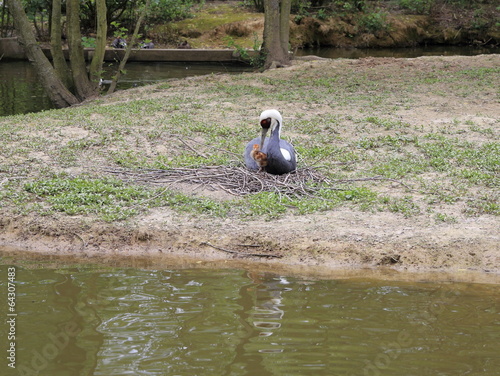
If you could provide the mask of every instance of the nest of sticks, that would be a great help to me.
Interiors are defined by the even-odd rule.
[[[408,188],[410,188],[400,182],[395,180],[378,176],[373,177],[349,179],[330,179],[319,170],[323,167],[317,164],[322,160],[316,161],[311,167],[303,165],[294,172],[282,175],[273,175],[268,173],[248,170],[240,160],[234,160],[228,165],[216,166],[184,167],[165,169],[105,169],[104,171],[114,175],[124,181],[150,185],[159,185],[167,188],[182,184],[188,184],[205,189],[216,191],[223,191],[235,196],[244,196],[264,192],[273,192],[282,196],[295,197],[318,197],[319,189],[344,190],[340,185],[354,182],[374,180],[387,180],[396,182]],[[201,157],[206,158],[208,157],[186,141],[209,146],[191,138],[172,134],[170,136],[176,139],[181,143],[183,149],[187,148]],[[239,158],[239,154],[222,149],[217,150]],[[348,164],[352,162],[339,162],[332,165],[342,165]]]
[[[283,196],[300,197],[317,197],[318,189],[344,190],[340,187],[343,184],[362,181],[385,180],[395,181],[400,184],[405,185],[398,181],[378,176],[366,178],[348,179],[331,179],[325,176],[317,167],[302,167],[291,173],[280,175],[274,175],[264,172],[251,171],[240,165],[234,166],[205,166],[193,168],[153,169],[134,170],[120,169],[106,169],[105,171],[112,174],[125,181],[151,185],[156,185],[175,188],[177,184],[190,184],[206,189],[224,191],[235,196],[244,196],[264,192],[273,192]]]
[[[281,175],[274,175],[263,172],[252,171],[242,166],[204,166],[195,168],[150,169],[139,170],[113,169],[106,169],[105,171],[114,175],[122,180],[151,185],[172,186],[183,183],[195,185],[209,190],[221,190],[235,196],[243,196],[263,192],[275,192],[283,195],[300,196],[314,195],[315,187],[310,183],[325,183],[329,185],[333,182],[328,179],[317,169],[308,167],[300,168],[292,173]]]

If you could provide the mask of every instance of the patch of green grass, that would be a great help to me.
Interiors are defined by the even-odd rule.
[[[374,116],[370,116],[365,119],[365,121],[366,121],[377,126],[382,127],[387,130],[393,129],[396,128],[404,128],[409,127],[409,124],[401,121],[400,120],[388,119],[381,118]]]
[[[249,196],[240,202],[240,206],[241,205],[248,210],[246,210],[246,215],[261,217],[265,218],[267,220],[278,218],[280,217],[287,211],[287,207],[278,194],[271,192],[262,192],[255,194]]]
[[[500,180],[499,174],[500,170],[500,143],[495,142],[479,145],[457,139],[451,139],[441,138],[436,142],[421,143],[421,149],[425,156],[429,159],[430,163],[436,170],[446,172],[452,176],[458,176],[465,179],[474,184],[483,184],[487,186],[500,186]]]
[[[104,180],[100,179],[65,179],[55,178],[53,179],[33,182],[25,185],[26,191],[44,199],[49,203],[54,210],[64,212],[69,215],[86,214],[95,214],[107,221],[120,220],[136,214],[141,210],[132,206],[139,200],[150,198],[147,192],[143,189],[125,186],[122,182],[115,180],[108,179]]]
[[[461,79],[487,81],[489,81],[492,77],[500,74],[500,68],[494,68],[478,67],[476,68],[471,68],[459,71],[455,74]]]
[[[221,25],[234,22],[247,20],[250,19],[255,18],[255,13],[246,11],[244,8],[236,7],[231,4],[222,4],[215,8],[207,7],[197,11],[194,18],[187,19],[172,23],[180,29],[185,30],[195,29],[203,32],[213,30]]]
[[[443,213],[435,213],[435,219],[437,222],[456,223],[457,221],[456,217]]]
[[[393,197],[384,199],[383,202],[388,207],[389,211],[396,213],[400,213],[406,217],[410,217],[416,215],[420,213],[420,207],[415,202],[412,196],[406,196],[402,198],[395,198]]]
[[[473,199],[469,199],[467,202],[467,207],[465,210],[465,214],[476,216],[486,214],[500,216],[500,195],[497,190],[497,192],[489,195],[484,195],[480,197]]]
[[[370,171],[376,175],[381,175],[388,178],[397,179],[421,174],[429,170],[429,166],[434,162],[430,161],[427,161],[417,156],[409,154],[404,154],[396,156],[390,156],[384,161],[377,162]]]
[[[318,189],[314,196],[303,197],[287,196],[272,192],[266,192],[250,195],[241,201],[239,205],[245,212],[247,216],[260,217],[269,220],[282,217],[286,213],[288,209],[292,209],[298,214],[308,214],[320,211],[330,210],[341,205],[348,204],[356,206],[364,210],[378,201],[378,194],[366,187],[358,187],[342,189],[334,189],[317,187]]]
[[[167,190],[149,189],[139,186],[128,185],[119,180],[107,178],[103,179],[68,178],[52,178],[52,179],[36,181],[25,184],[24,190],[45,201],[53,210],[63,212],[69,215],[94,215],[108,222],[125,219],[135,215],[150,207],[159,206],[168,206],[180,210],[184,210],[215,215],[224,215],[228,209],[221,204],[208,199],[197,199]]]

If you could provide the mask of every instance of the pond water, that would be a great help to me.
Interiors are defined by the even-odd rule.
[[[39,83],[36,73],[29,62],[25,61],[16,61],[14,62],[0,61],[0,116],[37,112],[53,108],[52,104],[50,100]]]
[[[299,56],[314,55],[326,58],[338,58],[357,59],[369,57],[382,57],[405,58],[415,58],[423,56],[472,56],[482,54],[500,53],[500,48],[496,47],[464,46],[429,46],[425,47],[401,48],[353,49],[346,49],[329,47],[311,48],[299,50],[295,53]]]
[[[496,285],[463,283],[400,282],[354,278],[325,280],[238,269],[207,269],[156,267],[115,267],[104,264],[58,263],[38,261],[27,262],[12,256],[0,258],[0,304],[4,318],[0,328],[0,349],[4,355],[9,353],[8,333],[15,333],[15,370],[8,367],[9,360],[2,356],[2,370],[8,370],[7,375],[107,375],[387,375],[443,376],[444,375],[500,375],[500,293]],[[15,281],[15,316],[9,316],[7,295],[9,270]]]
[[[37,112],[54,108],[37,79],[35,71],[30,63],[26,61],[1,61],[0,66],[0,116]],[[151,62],[145,63],[131,62],[126,65],[126,74],[122,76],[117,87],[118,91],[132,87],[146,85],[174,78],[179,78],[216,73],[231,73],[236,74],[250,70],[249,66],[234,64],[178,63],[171,63]],[[110,80],[115,69],[111,64],[105,67],[106,73],[103,78]]]

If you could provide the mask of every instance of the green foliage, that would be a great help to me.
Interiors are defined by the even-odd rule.
[[[93,214],[108,222],[125,219],[138,213],[147,208],[154,206],[169,206],[179,210],[183,210],[219,216],[225,215],[228,208],[224,205],[205,198],[197,199],[167,190],[153,190],[138,186],[128,185],[119,180],[107,178],[101,179],[69,178],[53,178],[29,183],[23,187],[26,191],[46,200],[53,210],[60,211],[70,215],[82,215]]]
[[[379,10],[380,11],[367,13],[361,15],[358,21],[360,27],[362,31],[373,33],[380,31],[386,30],[389,28],[389,24],[387,21],[387,13]]]
[[[387,204],[390,211],[393,212],[402,214],[406,217],[410,217],[416,215],[420,213],[420,209],[418,205],[414,201],[412,196],[406,196],[402,198],[391,198],[387,200]]]
[[[467,202],[467,209],[465,210],[466,214],[475,216],[485,214],[500,216],[500,194],[496,193],[497,194],[486,195],[472,200],[472,199]]]
[[[320,20],[326,20],[328,17],[328,15],[325,9],[319,9],[316,15],[316,18]]]
[[[365,11],[366,7],[367,7],[366,0],[332,0],[331,5],[332,7],[338,11],[343,12],[350,13],[361,12]]]
[[[110,23],[110,24],[114,30],[114,34],[113,34],[115,38],[121,38],[125,39],[128,32],[128,29],[122,26],[120,22],[114,21]]]
[[[357,206],[363,210],[378,203],[379,199],[377,193],[365,187],[360,187],[340,189],[333,189],[326,187],[322,188],[318,186],[316,195],[308,197],[300,197],[283,195],[272,192],[264,192],[248,196],[241,204],[247,211],[247,215],[261,217],[267,220],[275,219],[281,217],[286,213],[288,209],[293,208],[299,214],[307,214],[316,212],[329,210],[346,203],[350,203]]]
[[[259,68],[263,66],[265,61],[265,56],[262,52],[256,57],[251,57],[249,54],[247,49],[237,44],[232,37],[228,36],[226,39],[227,46],[230,48],[234,48],[237,52],[241,60],[249,64],[254,67]],[[262,43],[260,41],[258,37],[257,33],[254,33],[254,42],[253,47],[254,51],[258,51]]]
[[[404,9],[406,9],[413,13],[418,14],[429,14],[432,7],[433,7],[435,0],[398,0],[399,6]]]
[[[248,7],[252,7],[258,12],[264,13],[264,0],[244,0],[243,3],[244,5]]]
[[[305,16],[309,16],[309,10],[311,6],[311,2],[307,0],[292,0],[291,9],[291,13],[297,15],[295,16],[301,18]]]
[[[148,13],[148,22],[155,22],[159,23],[180,20],[192,17],[191,9],[194,4],[194,0],[156,0],[151,3],[150,9]]]
[[[96,46],[96,39],[92,37],[84,37],[86,36],[82,37],[82,46],[85,48],[95,48]]]

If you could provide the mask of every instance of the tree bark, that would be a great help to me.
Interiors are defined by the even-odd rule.
[[[261,51],[265,58],[264,69],[268,69],[274,67],[285,66],[290,62],[290,58],[288,54],[289,32],[290,0],[264,0],[265,10],[264,39]]]
[[[79,0],[67,0],[67,12],[68,34],[68,40],[71,68],[77,96],[82,101],[96,96],[98,92],[98,87],[97,83],[93,84],[90,81],[87,72],[86,64],[84,56],[83,47],[81,42],[80,21],[79,11],[80,9]]]
[[[90,80],[97,83],[102,76],[102,70],[105,51],[106,47],[107,25],[107,19],[106,15],[107,11],[106,2],[105,0],[96,0],[97,26],[97,30],[96,45],[93,58],[90,67]]]
[[[52,9],[51,36],[51,47],[52,63],[58,76],[68,89],[73,86],[70,72],[63,52],[62,43],[62,35],[61,12],[61,0],[53,0]]]
[[[290,22],[291,4],[291,0],[281,0],[280,17],[280,43],[283,50],[283,53],[286,57],[288,63],[290,59],[289,54],[289,42]]]
[[[9,9],[13,17],[15,29],[17,30],[21,44],[24,46],[27,56],[34,66],[41,83],[50,99],[56,107],[61,108],[71,106],[80,102],[65,86],[57,75],[50,62],[46,57],[37,42],[33,33],[31,24],[28,19],[22,5],[21,0],[8,0],[9,5]]]

